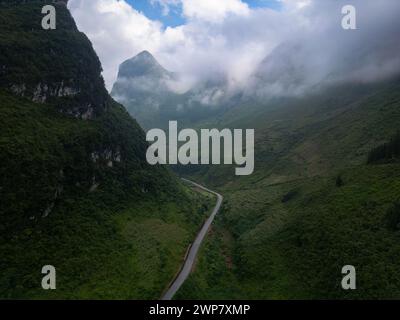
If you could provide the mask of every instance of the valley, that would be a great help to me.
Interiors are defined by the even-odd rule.
[[[167,133],[160,129],[152,129],[147,132],[146,140],[153,143],[148,149],[146,153],[146,157],[149,164],[154,165],[158,164],[181,165],[206,165],[235,164],[242,167],[238,167],[234,170],[236,175],[249,175],[253,173],[254,169],[254,130],[248,129],[243,134],[243,130],[236,129],[232,131],[225,129],[220,131],[216,129],[201,129],[199,136],[196,131],[192,129],[184,129],[178,132],[178,123],[175,121],[169,121],[168,138],[167,140]],[[178,144],[184,143],[178,147]],[[221,150],[223,146],[223,155]],[[243,156],[243,149],[245,151]]]
[[[341,84],[318,88],[300,96],[240,99],[230,105],[222,105],[216,112],[208,113],[203,107],[204,115],[193,122],[190,111],[179,113],[184,124],[191,123],[192,128],[197,131],[204,129],[255,129],[255,154],[254,173],[244,177],[236,176],[232,165],[186,166],[174,166],[174,171],[192,180],[201,182],[224,195],[225,199],[221,214],[217,217],[191,275],[176,295],[176,299],[355,299],[396,298],[400,296],[397,258],[399,233],[386,225],[389,218],[397,221],[396,205],[400,194],[398,158],[388,159],[376,164],[369,162],[371,151],[391,140],[399,130],[400,116],[400,84],[398,76],[388,80],[372,83]],[[354,265],[357,271],[358,283],[357,290],[344,291],[341,287],[343,265]],[[173,117],[160,112],[156,115],[164,128]]]
[[[212,212],[202,226],[199,232],[187,251],[183,265],[176,277],[168,288],[168,289],[162,297],[162,300],[171,300],[185,282],[191,273],[193,269],[194,265],[198,258],[198,254],[199,250],[207,236],[207,235],[214,220],[220,209],[223,202],[223,196],[207,188],[189,180],[183,179],[184,182],[191,185],[199,191],[207,193],[217,197],[217,201],[215,206]]]
[[[251,41],[242,43],[230,30],[236,20],[248,23],[241,15],[223,15],[219,24],[192,16],[175,29],[147,20],[127,2],[75,2],[52,2],[57,12],[57,29],[41,27],[43,1],[39,0],[0,1],[0,299],[114,299],[122,300],[183,299],[215,300],[272,299],[400,299],[400,81],[397,30],[390,32],[388,25],[398,18],[389,9],[381,25],[376,25],[374,3],[360,12],[367,26],[376,27],[373,38],[365,29],[343,30],[326,17],[331,8],[310,1],[310,6],[278,10],[246,8],[246,13],[257,21],[293,17],[294,11],[301,19],[292,21],[304,32],[294,39],[295,29],[284,30],[279,41],[269,34],[245,34]],[[143,19],[155,38],[136,37],[120,26],[121,38],[109,36],[113,30],[97,29],[97,22],[86,24],[85,9],[102,14],[115,23],[115,18]],[[57,270],[57,289],[42,290],[40,272],[46,264]],[[357,275],[357,289],[345,290],[342,286],[342,267],[353,265]],[[168,70],[146,49],[147,45],[169,62],[187,63],[187,73]],[[91,39],[75,24],[74,11],[83,26],[90,29]],[[307,13],[309,9],[322,10],[321,20]],[[323,20],[327,29],[318,30],[311,28]],[[113,51],[122,38],[127,46],[118,47],[124,54]],[[210,34],[197,30],[198,25],[210,27]],[[269,50],[261,50],[255,43],[268,43]],[[116,80],[111,90],[109,80],[115,70]],[[167,47],[161,40],[165,34],[169,35]],[[378,36],[384,33],[391,41],[385,42]],[[116,56],[122,57],[117,71]]]
[[[397,132],[400,121],[399,106],[398,82],[389,82],[376,91],[362,90],[355,96],[346,94],[347,90],[341,90],[332,106],[332,95],[303,100],[296,100],[291,104],[264,112],[265,118],[261,121],[261,113],[246,121],[256,124],[256,158],[255,173],[248,177],[233,177],[231,168],[210,168],[206,171],[192,174],[197,179],[202,179],[225,195],[224,210],[202,254],[198,267],[176,298],[237,299],[243,297],[251,299],[358,299],[397,298],[399,283],[397,259],[399,233],[387,227],[387,219],[399,199],[400,189],[398,172],[400,167],[395,159],[378,164],[367,164],[368,154],[375,147],[389,140]],[[344,292],[340,285],[342,277],[341,268],[349,264],[357,267],[358,290]],[[229,120],[227,127],[243,126],[246,119]],[[330,103],[330,115],[320,107]]]

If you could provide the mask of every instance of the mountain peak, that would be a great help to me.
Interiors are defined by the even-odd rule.
[[[162,77],[170,73],[162,67],[150,52],[145,50],[141,52],[137,55],[132,58],[127,60],[120,65],[118,77],[121,78],[134,78],[138,77],[152,75],[150,76]]]
[[[155,60],[154,56],[148,51],[146,50],[144,50],[134,57],[135,58],[151,58]]]
[[[131,61],[141,63],[146,63],[155,65],[159,65],[158,61],[155,58],[149,51],[146,50],[141,52],[132,58],[127,61]]]

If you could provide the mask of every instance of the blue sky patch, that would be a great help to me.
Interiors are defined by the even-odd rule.
[[[163,9],[161,5],[156,3],[152,4],[150,0],[127,0],[135,9],[143,13],[147,17],[152,20],[157,20],[162,22],[166,27],[169,26],[174,27],[185,23],[185,19],[182,15],[182,9],[181,5],[175,6],[170,7],[168,15],[163,14]],[[241,0],[248,4],[250,8],[259,8],[266,7],[271,8],[278,11],[281,7],[281,3],[277,0]]]

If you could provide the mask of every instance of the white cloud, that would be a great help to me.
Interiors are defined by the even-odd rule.
[[[280,2],[282,2],[285,7],[286,10],[298,10],[306,7],[312,4],[312,0],[280,0]]]
[[[176,7],[180,5],[181,5],[181,0],[150,0],[150,2],[153,6],[157,5],[157,4],[161,6],[162,10],[162,14],[165,16],[169,15],[171,8],[172,7]]]
[[[183,26],[163,28],[160,23],[149,19],[134,9],[124,1],[110,0],[70,0],[69,7],[75,19],[80,30],[87,34],[100,58],[104,70],[103,74],[109,91],[116,78],[119,64],[144,50],[150,51],[168,69],[182,73],[187,82],[185,88],[208,75],[208,69],[211,65],[214,71],[220,74],[232,69],[232,74],[227,76],[235,83],[240,82],[240,70],[247,72],[271,49],[272,45],[268,38],[276,38],[272,33],[276,28],[271,24],[266,31],[264,19],[269,19],[276,24],[277,14],[271,10],[253,12],[239,0],[205,0],[199,1],[183,0],[184,11],[189,21]],[[165,5],[172,5],[176,4],[175,0],[154,0],[160,1]]]
[[[228,15],[234,15],[245,16],[249,14],[250,10],[247,4],[239,0],[200,0],[202,1],[194,0],[182,0],[183,6],[183,13],[187,18],[192,19],[198,19],[206,21],[214,22],[220,22],[224,20]]]
[[[70,0],[69,7],[75,19],[79,29],[87,34],[93,45],[101,61],[104,70],[103,74],[108,88],[109,90],[116,78],[119,64],[136,53],[144,50],[157,51],[164,33],[161,23],[149,19],[139,12],[135,10],[128,4],[124,1],[108,0]]]
[[[179,87],[186,88],[201,80],[224,78],[229,82],[228,91],[243,86],[264,58],[269,57],[268,66],[275,66],[272,70],[265,68],[266,76],[281,75],[275,79],[269,79],[272,88],[280,88],[281,92],[287,92],[286,80],[293,78],[291,74],[284,74],[284,70],[279,70],[276,66],[280,65],[287,70],[294,70],[305,79],[302,85],[306,87],[333,77],[337,79],[367,80],[380,79],[398,70],[400,65],[398,54],[400,47],[398,36],[400,32],[400,25],[397,14],[400,10],[400,0],[350,0],[357,7],[358,21],[358,31],[344,31],[341,27],[341,5],[348,4],[349,0],[322,1],[310,0],[282,0],[283,7],[279,12],[268,9],[252,9],[239,0],[154,0],[168,8],[180,4],[187,22],[181,26],[164,28],[160,23],[149,19],[122,0],[70,0],[69,6],[79,28],[86,33],[93,43],[103,65],[105,81],[109,90],[116,79],[119,64],[143,50],[148,50],[169,70],[182,73],[186,82]],[[287,44],[277,52],[273,50],[282,44]],[[290,69],[284,59],[292,64]]]
[[[150,0],[151,4],[153,5],[157,4],[161,6],[163,10],[163,14],[168,15],[171,8],[182,6],[182,15],[189,19],[198,19],[216,23],[223,21],[224,18],[229,15],[247,15],[250,11],[248,5],[240,0]]]

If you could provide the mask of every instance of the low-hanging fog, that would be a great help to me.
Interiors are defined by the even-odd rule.
[[[378,81],[397,74],[400,69],[400,0],[280,0],[282,4],[280,11],[264,8],[251,8],[240,0],[197,1],[193,0],[152,0],[162,4],[166,15],[169,8],[180,6],[186,24],[176,27],[164,27],[161,22],[151,20],[126,2],[114,0],[70,0],[69,6],[79,28],[89,36],[103,64],[104,76],[108,89],[112,88],[118,72],[118,65],[144,50],[149,50],[165,68],[180,74],[180,82],[175,84],[176,90],[181,92],[199,84],[224,79],[223,95],[231,95],[238,91],[261,96],[300,94],[317,86],[343,82],[367,82]],[[342,25],[342,7],[349,4],[355,6],[357,14],[357,30],[343,30]]]

